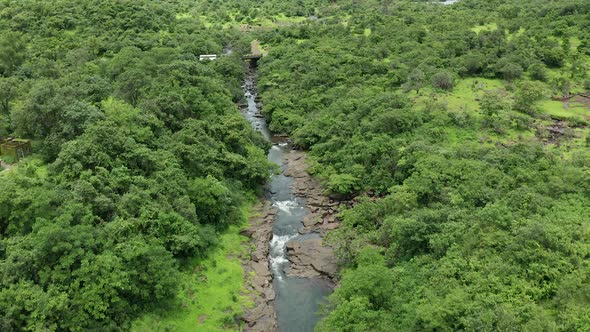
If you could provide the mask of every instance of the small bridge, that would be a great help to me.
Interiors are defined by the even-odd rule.
[[[257,61],[261,58],[263,57],[263,53],[261,51],[260,46],[260,42],[257,40],[253,40],[251,43],[251,53],[243,56],[243,59],[246,60],[250,61],[250,65],[252,66],[256,66]]]

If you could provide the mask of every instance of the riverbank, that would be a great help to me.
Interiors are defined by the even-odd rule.
[[[241,234],[250,238],[249,253],[242,262],[246,290],[245,294],[254,305],[249,309],[246,310],[242,318],[246,325],[245,328],[248,331],[272,332],[278,330],[276,312],[274,308],[274,301],[276,297],[272,282],[272,275],[270,270],[269,253],[269,243],[272,238],[272,225],[277,211],[268,200],[261,198],[252,210],[249,220],[249,226],[241,231]]]
[[[152,331],[216,331],[239,330],[243,324],[240,319],[245,309],[251,307],[255,304],[249,299],[244,288],[244,274],[241,263],[249,257],[249,239],[240,233],[247,225],[246,220],[256,205],[251,201],[242,205],[242,223],[231,227],[219,237],[219,245],[203,260],[190,262],[182,271],[180,283],[180,289],[175,303],[168,309],[146,315],[134,322],[131,331],[139,332]]]

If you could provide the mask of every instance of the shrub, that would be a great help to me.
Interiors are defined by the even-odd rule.
[[[445,90],[450,90],[452,89],[454,85],[453,78],[452,74],[446,71],[442,71],[437,73],[432,77],[432,83],[435,88],[437,88]]]

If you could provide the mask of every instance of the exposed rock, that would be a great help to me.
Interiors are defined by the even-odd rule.
[[[242,319],[247,325],[243,331],[258,331],[262,332],[273,331],[277,331],[276,316],[274,312],[274,308],[267,306],[257,306],[248,312]]]
[[[289,260],[291,263],[291,267],[287,274],[306,277],[310,274],[314,274],[331,278],[335,278],[338,268],[332,249],[323,245],[323,242],[321,238],[315,238],[302,241],[289,241],[286,246]],[[316,273],[309,271],[311,267]]]
[[[321,222],[320,218],[319,217],[313,214],[309,214],[304,218],[303,223],[305,227],[310,227],[315,225]]]
[[[253,270],[256,274],[258,276],[264,277],[268,277],[271,275],[268,266],[268,262],[253,262],[252,265]]]
[[[270,331],[278,331],[276,313],[274,309],[274,300],[276,296],[272,286],[272,275],[269,268],[269,262],[268,258],[269,248],[268,244],[272,236],[272,223],[277,212],[268,201],[262,201],[254,207],[249,223],[249,226],[240,233],[250,237],[253,245],[248,256],[251,258],[243,261],[244,274],[247,281],[246,287],[248,291],[248,295],[254,304],[252,308],[246,309],[242,319],[246,324],[244,331],[258,331],[263,332]]]
[[[338,223],[329,223],[329,224],[324,226],[324,229],[330,231],[328,230],[333,230],[339,228],[340,226],[340,224]]]
[[[251,238],[255,231],[254,230],[250,228],[245,228],[247,229],[243,229],[240,231],[240,235],[247,236],[245,237]]]

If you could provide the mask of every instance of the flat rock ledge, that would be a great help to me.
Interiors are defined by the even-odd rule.
[[[319,182],[310,175],[307,171],[308,166],[306,162],[307,155],[301,151],[293,150],[285,155],[285,163],[288,167],[284,174],[293,178],[293,191],[296,196],[304,198],[309,211],[303,222],[304,226],[300,234],[317,233],[322,237],[329,231],[340,227],[341,221],[337,216],[342,206],[350,205],[351,202],[345,201],[340,201],[326,196],[323,188]]]
[[[274,332],[278,330],[276,313],[274,307],[275,293],[272,284],[272,276],[269,266],[269,243],[272,238],[272,225],[277,212],[269,201],[260,201],[254,208],[252,212],[252,216],[249,221],[249,226],[240,232],[241,234],[250,238],[251,242],[249,259],[247,259],[242,262],[246,283],[246,296],[247,294],[255,305],[251,308],[246,308],[242,319],[245,323],[244,331],[269,332]]]
[[[340,227],[340,221],[337,215],[341,205],[348,204],[330,198],[325,195],[324,190],[318,181],[313,178],[307,171],[308,167],[306,160],[307,156],[305,152],[293,150],[285,155],[284,159],[287,169],[284,174],[293,178],[293,191],[296,196],[304,198],[309,211],[303,221],[304,227],[300,230],[301,234],[315,233],[320,236],[306,239],[295,239],[287,243],[287,255],[291,264],[286,275],[308,278],[325,278],[335,281],[337,277],[338,268],[332,248],[324,244],[322,239],[329,231]]]
[[[287,243],[287,253],[291,264],[287,273],[288,275],[309,278],[315,278],[326,277],[332,280],[336,278],[338,270],[337,263],[331,248],[324,246],[321,238],[314,238],[301,241],[291,241]]]

